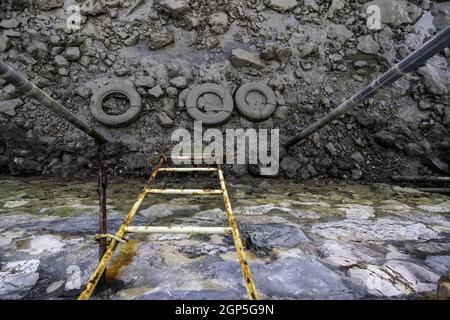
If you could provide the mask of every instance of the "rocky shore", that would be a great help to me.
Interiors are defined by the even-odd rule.
[[[125,148],[109,147],[102,151],[83,134],[41,106],[20,95],[12,86],[0,81],[0,173],[19,175],[71,176],[87,174],[89,162],[100,156],[117,175],[143,174],[147,157],[157,151],[170,152],[170,135],[176,127],[192,128],[193,120],[187,113],[184,98],[196,84],[216,83],[233,95],[242,84],[263,81],[276,95],[276,111],[266,120],[254,123],[235,111],[228,121],[218,128],[279,128],[283,141],[351,96],[380,73],[418,47],[434,33],[450,23],[450,2],[425,0],[362,1],[338,0],[154,0],[150,1],[76,0],[15,1],[2,0],[0,15],[0,56],[82,119],[96,127],[113,141],[123,143]],[[295,147],[281,165],[281,176],[294,179],[329,178],[368,181],[388,181],[390,174],[429,175],[445,173],[439,162],[429,160],[432,153],[444,163],[449,161],[450,91],[450,50],[446,49],[418,70],[347,115],[315,134],[303,145]],[[108,128],[96,122],[90,111],[93,94],[106,85],[118,81],[136,89],[142,100],[142,112],[136,121],[123,128]],[[372,30],[367,27],[367,8],[371,4],[381,8],[381,30]],[[72,13],[66,10],[73,5],[80,6],[79,30],[67,28]],[[228,172],[240,177],[249,173],[241,166],[234,166]],[[106,101],[106,110],[120,112],[121,104]]]

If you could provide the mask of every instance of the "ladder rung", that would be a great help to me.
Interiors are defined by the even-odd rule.
[[[162,172],[216,172],[217,170],[217,168],[161,168],[157,171]]]
[[[220,195],[223,193],[222,190],[204,189],[146,189],[147,194],[148,193],[155,194],[178,194],[197,195]]]
[[[216,160],[216,157],[211,157],[195,154],[191,155],[185,156],[169,156],[167,157],[171,160],[179,160],[177,161],[184,160]]]
[[[149,226],[130,226],[126,228],[126,232],[131,233],[159,234],[225,234],[232,233],[232,228],[228,227],[205,227],[183,226],[171,226],[167,227]]]

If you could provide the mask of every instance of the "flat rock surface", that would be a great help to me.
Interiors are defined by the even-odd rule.
[[[295,184],[285,181],[255,181],[251,184],[229,184],[229,193],[257,290],[263,299],[365,299],[378,298],[401,299],[421,299],[435,294],[439,278],[448,272],[450,252],[448,201],[445,196],[418,192],[417,190],[385,185],[364,186],[341,184]],[[98,262],[98,243],[93,239],[98,230],[98,216],[96,186],[93,182],[68,183],[28,179],[0,180],[0,299],[75,299]],[[107,284],[91,298],[96,299],[246,299],[246,292],[231,235],[211,235],[156,234],[152,235],[128,235],[129,241],[118,246],[106,273]],[[227,226],[226,214],[220,198],[153,195],[145,201],[130,225],[155,225]],[[115,233],[145,182],[113,180],[109,183],[107,200],[108,214],[108,232]],[[214,187],[206,180],[197,180],[198,187]]]

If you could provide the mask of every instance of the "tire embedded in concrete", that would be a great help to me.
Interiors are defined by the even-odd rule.
[[[101,88],[94,93],[90,110],[94,118],[100,123],[109,127],[120,127],[125,126],[135,121],[138,117],[140,113],[142,104],[141,98],[138,92],[132,87],[120,82],[114,83]],[[130,107],[123,114],[113,115],[108,114],[103,110],[102,105],[103,102],[106,97],[116,93],[122,94],[127,97],[130,103]]]
[[[231,115],[234,108],[234,103],[231,94],[224,88],[216,84],[208,83],[195,86],[188,94],[186,101],[186,108],[188,113],[194,120],[201,121],[205,125],[213,126],[225,123]]]
[[[235,97],[238,111],[245,117],[250,120],[259,122],[268,119],[276,109],[276,98],[272,89],[265,85],[260,83],[249,83],[240,87],[237,91]]]

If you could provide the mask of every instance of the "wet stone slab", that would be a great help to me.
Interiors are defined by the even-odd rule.
[[[282,299],[348,299],[353,297],[352,291],[345,285],[342,278],[337,274],[316,260],[310,257],[305,256],[303,257],[282,259],[269,264],[259,264],[254,266],[253,269],[255,280],[262,293],[271,298]]]
[[[257,290],[263,299],[358,299],[363,298],[418,299],[435,295],[438,279],[447,273],[450,263],[450,249],[448,200],[445,196],[423,193],[413,189],[380,185],[366,186],[339,184],[297,184],[262,180],[251,184],[229,184],[230,196]],[[98,212],[94,183],[67,184],[49,181],[16,179],[1,182],[0,201],[0,298],[9,299],[35,298],[50,299],[75,299],[98,261],[98,243],[93,239],[98,230]],[[129,242],[118,246],[106,273],[107,283],[91,298],[96,299],[246,299],[246,292],[231,235],[129,235]],[[133,220],[132,225],[162,225],[227,226],[226,212],[220,199],[177,196],[157,196],[145,201]],[[108,190],[108,231],[115,232],[142,187],[143,181],[111,181]]]
[[[382,218],[375,220],[358,220],[348,219],[340,221],[313,225],[312,232],[326,239],[364,241],[391,241],[424,240],[440,239],[441,237],[437,232],[429,228],[424,224],[405,221],[398,219],[391,219]]]
[[[241,225],[242,233],[242,237],[246,239],[248,247],[258,250],[270,250],[275,247],[283,247],[290,248],[298,246],[302,243],[311,241],[296,225],[287,225],[271,223],[269,224],[250,224],[246,223]]]

